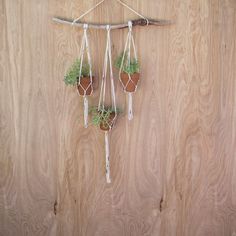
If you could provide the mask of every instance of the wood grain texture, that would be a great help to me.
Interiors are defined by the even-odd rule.
[[[91,126],[87,129],[83,129],[82,101],[73,88],[66,87],[62,81],[64,73],[78,54],[82,30],[56,24],[51,20],[54,15],[74,19],[98,1],[93,0],[81,1],[52,0],[48,1],[28,0],[0,0],[0,221],[0,236],[42,235],[59,236],[195,236],[236,236],[236,230],[236,63],[236,0],[154,0],[144,1],[126,0],[129,4],[151,18],[157,18],[175,21],[175,25],[158,28],[135,28],[134,33],[142,68],[142,80],[137,92],[134,96],[134,120],[130,123],[125,115],[121,116],[111,134],[111,171],[113,181],[111,185],[106,184],[104,172],[104,136],[99,130]],[[114,1],[108,1],[84,19],[103,23],[110,22],[115,23],[136,18]],[[91,31],[90,36],[96,79],[96,90],[89,102],[96,105],[105,44],[105,33],[98,31]],[[114,57],[123,50],[127,30],[112,32]],[[116,79],[116,89],[119,107],[126,111],[127,99],[122,91],[121,86]]]

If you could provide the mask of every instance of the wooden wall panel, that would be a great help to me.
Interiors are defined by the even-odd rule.
[[[134,32],[142,68],[142,80],[134,99],[135,119],[129,123],[123,114],[111,134],[111,152],[112,184],[106,185],[104,175],[104,145],[103,134],[97,129],[91,126],[87,129],[82,128],[82,102],[73,88],[66,87],[62,80],[66,70],[78,55],[82,30],[56,24],[51,21],[52,16],[77,17],[98,1],[34,0],[0,0],[0,187],[0,236],[39,235],[122,236],[236,236],[236,95],[235,70],[236,52],[236,2],[232,0],[173,0],[126,1],[130,5],[152,18],[172,19],[175,23],[171,26],[160,28],[136,28]],[[127,20],[135,17],[113,0],[107,2],[85,18],[89,21],[108,22],[117,22]],[[105,38],[105,32],[91,31],[90,36],[96,78],[101,78]],[[113,32],[113,57],[123,50],[126,30]],[[116,88],[119,108],[126,109],[126,99],[116,79]],[[95,105],[98,99],[99,81],[96,81],[96,92],[89,102]]]

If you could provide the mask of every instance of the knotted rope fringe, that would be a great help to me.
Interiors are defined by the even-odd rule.
[[[91,12],[104,2],[106,0],[102,0],[96,4],[91,8],[84,13],[79,17],[75,19],[72,23],[72,25],[77,22],[85,16]],[[131,7],[127,5],[127,4],[120,0],[115,0],[119,3],[137,15],[142,18],[146,20],[148,26],[149,23],[149,19],[148,21],[147,17],[144,16]]]
[[[136,61],[138,60],[137,57],[137,53],[136,49],[132,32],[132,21],[129,21],[128,23],[129,27],[129,31],[127,37],[125,45],[125,47],[121,63],[119,74],[119,78],[123,86],[124,90],[126,89],[130,81],[131,82],[135,85],[135,93],[137,88],[137,87],[135,83],[133,81],[130,75],[128,73],[129,79],[126,84],[124,86],[121,80],[121,75],[124,65],[125,56],[127,55],[127,65],[130,66],[131,60],[131,43],[133,48],[134,53],[134,57]],[[128,92],[128,120],[132,120],[133,118],[133,110],[132,93],[130,92]]]
[[[113,72],[112,64],[111,45],[110,27],[108,24],[107,29],[107,37],[105,54],[103,72],[102,80],[101,85],[99,101],[98,107],[98,111],[104,111],[105,107],[106,84],[107,80],[107,74],[108,66],[109,64],[110,75],[111,91],[112,109],[115,113],[114,121],[116,119],[117,113],[116,100],[114,83]],[[106,179],[107,183],[111,183],[110,172],[110,166],[109,147],[109,138],[108,131],[106,131],[105,134],[105,150],[106,170]],[[109,125],[110,129],[111,129],[110,123]]]
[[[79,57],[80,63],[79,78],[78,85],[80,85],[80,89],[81,87],[83,91],[84,107],[84,127],[87,128],[88,126],[88,100],[86,95],[87,91],[87,90],[91,88],[91,93],[93,92],[92,79],[92,67],[90,49],[88,39],[87,31],[88,27],[88,24],[84,24],[84,33],[82,39],[82,40]],[[86,50],[89,67],[89,71],[90,83],[87,87],[86,90],[81,84],[81,79],[83,63],[84,59],[84,54]]]

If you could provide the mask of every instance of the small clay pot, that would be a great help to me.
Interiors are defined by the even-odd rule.
[[[112,130],[112,128],[114,124],[114,119],[116,115],[115,112],[113,112],[110,114],[110,118],[109,116],[108,122],[103,123],[102,121],[100,124],[100,129],[104,131],[109,131],[111,128]]]
[[[140,78],[140,74],[139,73],[135,73],[131,75],[130,74],[131,80],[130,80],[129,76],[130,75],[124,72],[122,74],[121,72],[120,78],[123,85],[125,89],[123,89],[127,92],[135,92],[136,87]]]
[[[80,85],[78,81],[77,86],[78,91],[81,96],[87,95],[91,95],[92,91],[92,86],[94,79],[94,77],[92,77],[92,82],[90,77],[81,77],[80,80]],[[79,77],[78,80],[79,82]]]

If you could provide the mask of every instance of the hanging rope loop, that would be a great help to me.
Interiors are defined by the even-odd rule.
[[[111,28],[110,25],[107,25],[106,28],[108,32],[109,32]]]
[[[123,6],[125,7],[138,16],[146,20],[147,24],[148,25],[149,25],[149,21],[148,18],[143,15],[131,7],[127,5],[127,4],[120,0],[115,0]],[[106,0],[102,0],[96,4],[91,8],[84,13],[79,17],[73,20],[75,21],[72,22],[72,26],[81,19],[88,14],[94,10]]]
[[[148,26],[150,24],[149,20],[150,19],[146,18],[147,24]]]
[[[132,27],[133,25],[132,21],[128,21],[129,32],[130,31],[132,31]]]

